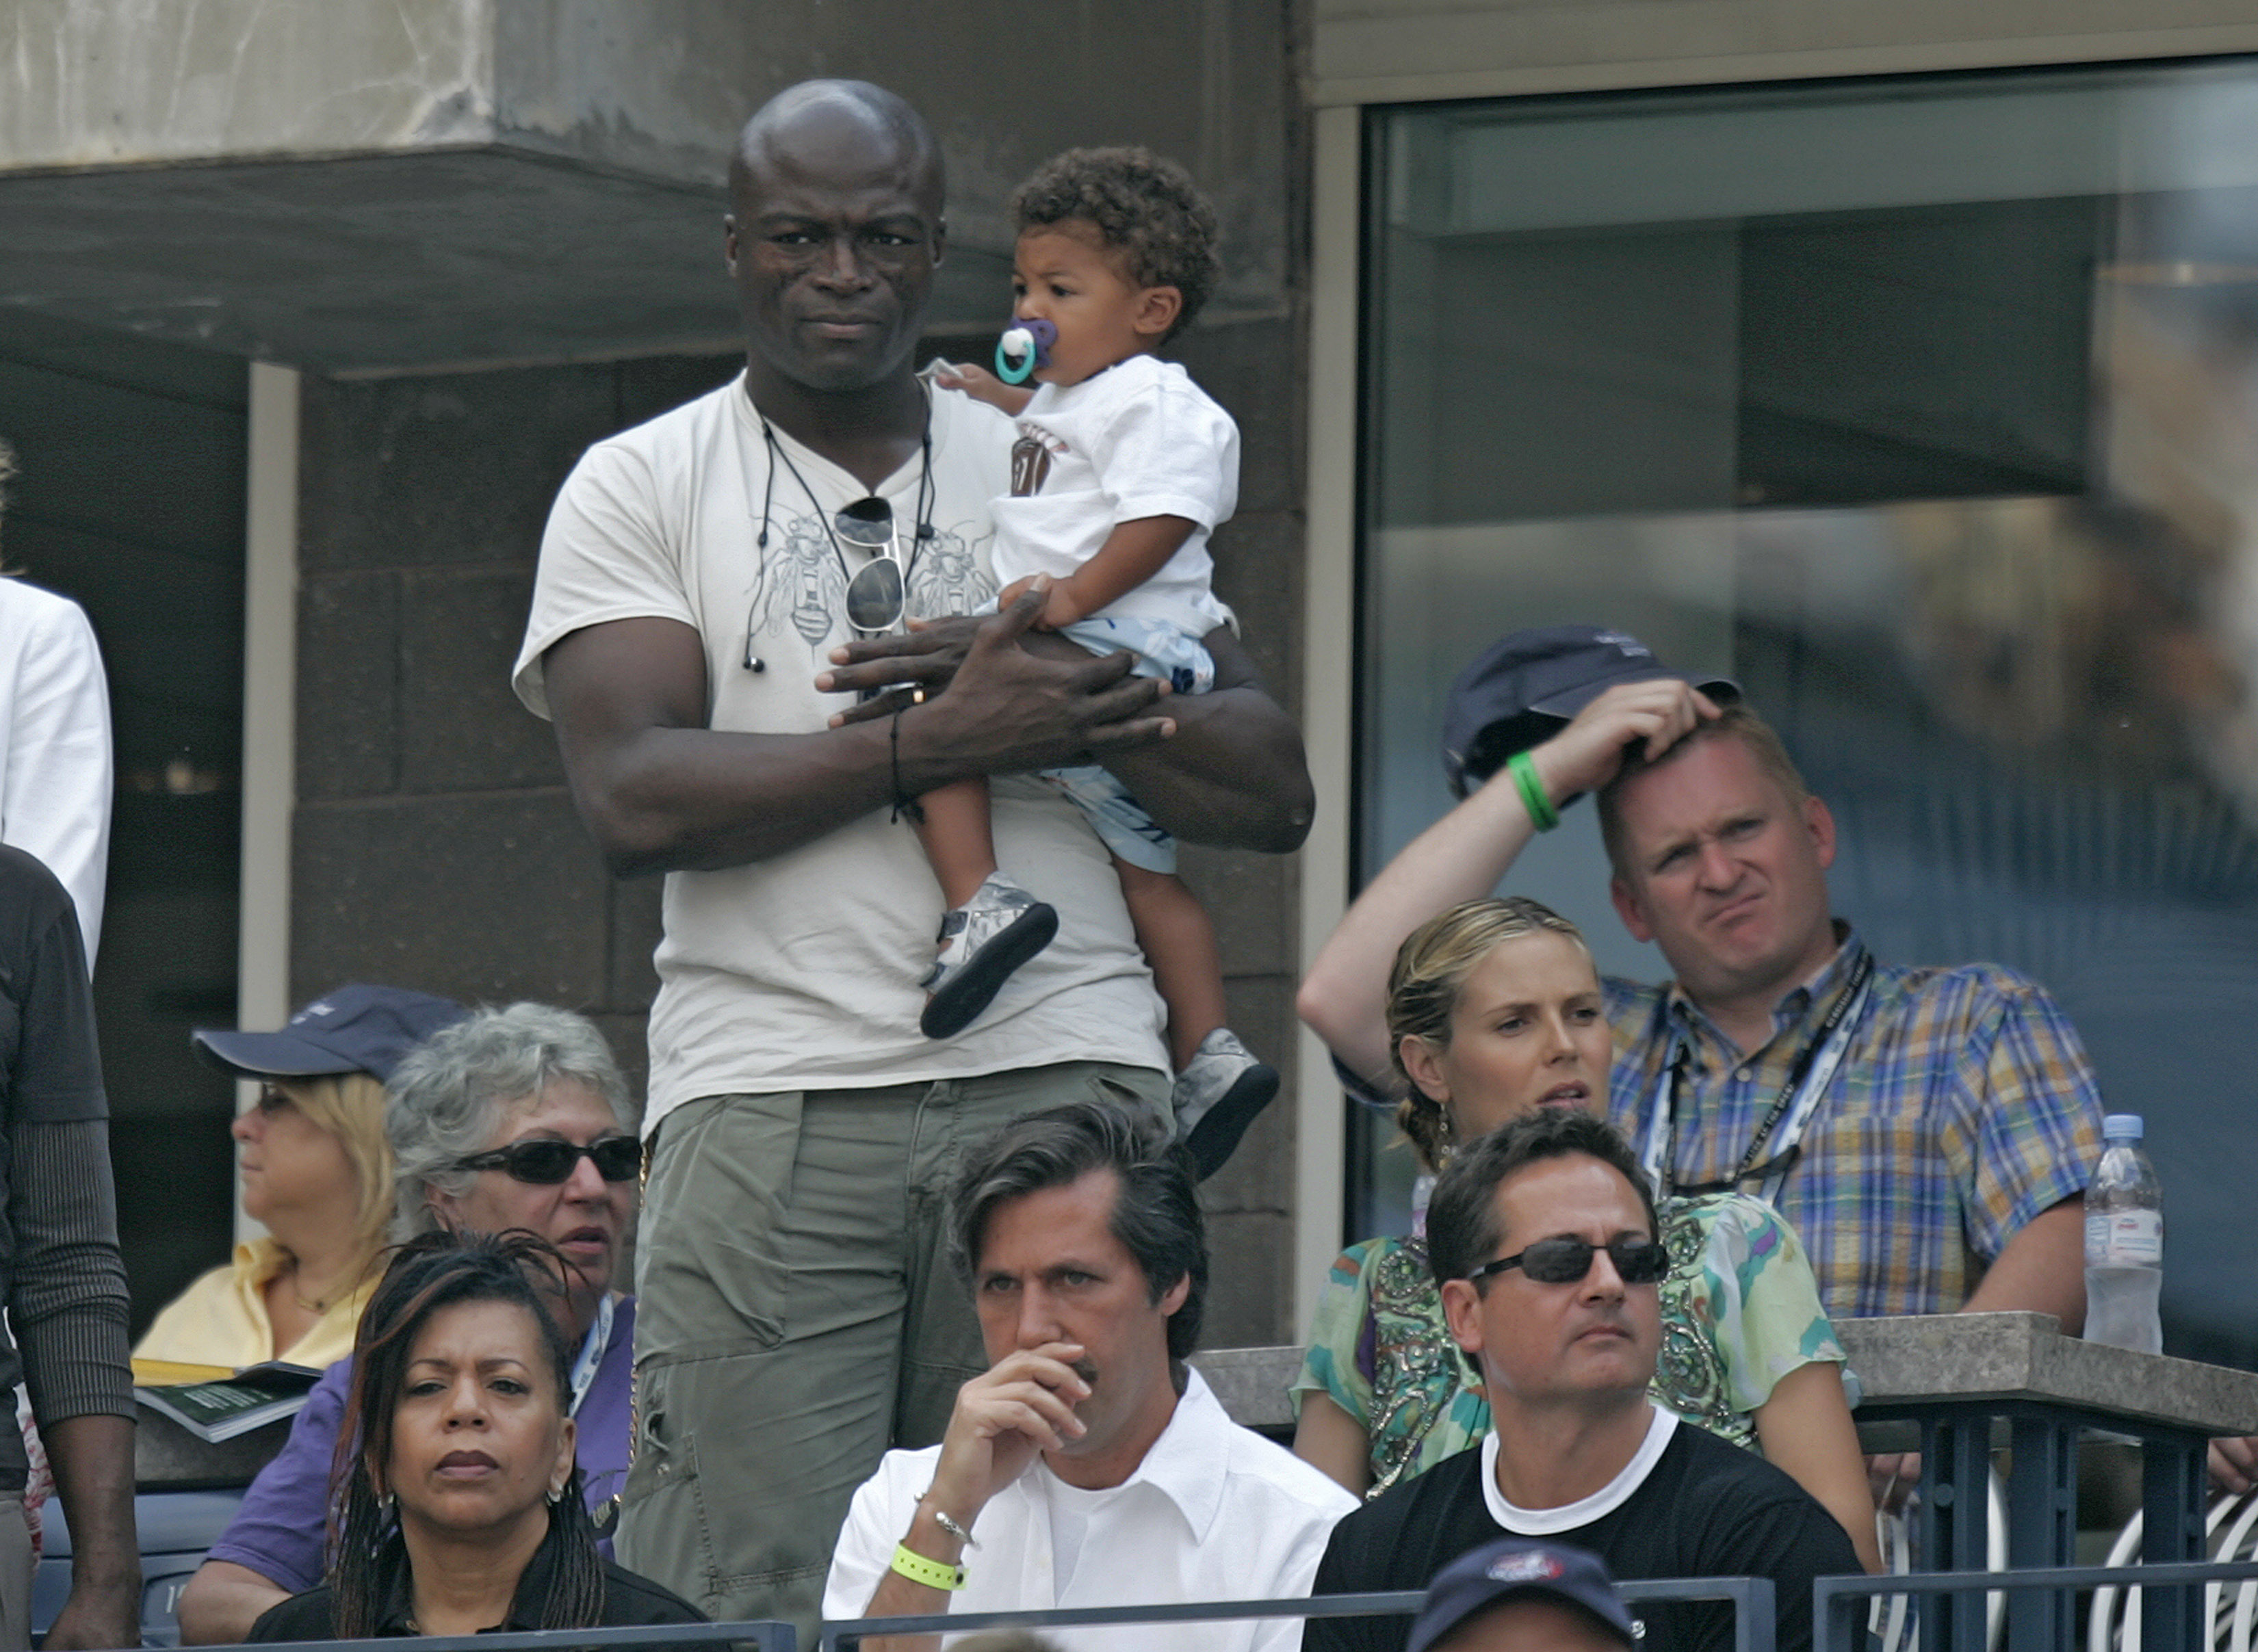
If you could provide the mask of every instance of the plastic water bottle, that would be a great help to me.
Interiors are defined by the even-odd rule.
[[[2084,1339],[2150,1353],[2162,1352],[2159,1305],[2162,1263],[2162,1191],[2155,1169],[2141,1147],[2145,1124],[2140,1115],[2113,1114],[2104,1118],[2105,1151],[2084,1197],[2086,1308]]]

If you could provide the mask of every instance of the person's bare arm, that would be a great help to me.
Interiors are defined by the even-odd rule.
[[[2212,1440],[2209,1451],[2209,1471],[2213,1489],[2240,1496],[2258,1484],[2258,1436],[2229,1436]]]
[[[1301,1408],[1292,1447],[1294,1453],[1358,1496],[1362,1496],[1370,1485],[1370,1439],[1364,1427],[1324,1393],[1311,1391],[1303,1393]]]
[[[1963,1312],[2026,1310],[2055,1315],[2066,1336],[2082,1331],[2085,1310],[2084,1273],[2084,1212],[2082,1197],[2072,1197],[2045,1210],[2013,1235],[1963,1308]]]
[[[1275,854],[1291,853],[1305,839],[1314,815],[1314,793],[1299,729],[1265,690],[1236,636],[1219,627],[1203,640],[1215,663],[1215,685],[1205,694],[1169,697],[1165,708],[1175,731],[1161,743],[1118,741],[1090,754],[1119,777],[1154,820],[1184,841]],[[976,622],[959,618],[918,623],[907,636],[853,642],[834,651],[834,667],[816,678],[820,689],[905,686],[843,712],[834,720],[840,727],[884,719],[916,688],[931,696],[970,663],[967,647]],[[1035,635],[1022,639],[1026,649],[1048,657],[1092,657],[1068,639]],[[1109,656],[1125,670],[1130,656]]]
[[[2065,1336],[2082,1332],[2084,1316],[2083,1199],[2080,1195],[2057,1202],[2014,1234],[1959,1312],[2034,1311],[2056,1315]],[[1886,1507],[1899,1502],[1921,1477],[1921,1454],[1909,1451],[1878,1457],[1868,1461],[1870,1492]],[[2232,1468],[2232,1457],[2220,1450],[2225,1442],[2213,1442],[2210,1457],[2213,1478],[2233,1490],[2233,1485],[2219,1474],[2222,1465]]]
[[[1009,386],[976,364],[950,364],[934,374],[933,383],[941,388],[956,390],[1014,417],[1024,411],[1034,394],[1034,388],[1029,385]]]
[[[43,1644],[58,1649],[138,1647],[142,1580],[134,1518],[135,1421],[128,1417],[91,1413],[42,1426],[43,1439],[72,1538],[71,1590]]]
[[[1855,1428],[1843,1388],[1840,1365],[1829,1361],[1811,1361],[1782,1376],[1752,1416],[1765,1457],[1792,1478],[1843,1526],[1866,1571],[1877,1574],[1882,1568],[1873,1500]]]
[[[1098,549],[1069,574],[1054,580],[1040,623],[1056,630],[1094,614],[1157,576],[1199,524],[1181,516],[1159,515],[1118,522]]]
[[[1170,735],[1175,720],[1146,715],[1161,692],[1158,684],[1128,677],[1126,657],[1041,657],[1018,646],[1041,606],[1042,593],[1033,592],[972,634],[948,690],[903,712],[897,728],[877,720],[802,734],[749,734],[706,728],[705,654],[696,631],[671,619],[606,621],[571,634],[550,649],[543,661],[550,705],[576,805],[614,872],[621,876],[744,865],[803,845],[895,798],[895,780],[910,798],[955,779],[1059,766]]]
[[[1397,949],[1414,928],[1450,906],[1489,894],[1536,833],[1512,775],[1502,769],[1406,847],[1361,893],[1320,950],[1297,994],[1296,1011],[1347,1067],[1374,1083],[1385,1082],[1390,1070],[1385,1022],[1386,982]],[[1547,795],[1555,804],[1603,785],[1615,775],[1630,742],[1644,740],[1650,756],[1666,749],[1703,718],[1717,715],[1714,705],[1682,681],[1664,679],[1615,686],[1594,701],[1558,734],[1534,748],[1530,755]]]
[[[1215,684],[1207,693],[1171,697],[1166,705],[1178,731],[1166,744],[1133,749],[1125,745],[1097,755],[1158,823],[1183,840],[1270,854],[1290,854],[1304,841],[1315,816],[1315,794],[1300,729],[1268,694],[1239,640],[1227,627],[1218,627],[1203,640],[1215,664]]]
[[[288,1598],[288,1592],[256,1570],[231,1561],[207,1559],[192,1576],[178,1602],[177,1617],[185,1645],[235,1644],[245,1641],[259,1614]]]

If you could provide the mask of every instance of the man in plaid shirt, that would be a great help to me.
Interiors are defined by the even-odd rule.
[[[1765,724],[1714,683],[1715,699],[1616,633],[1587,632],[1537,673],[1462,678],[1452,705],[1474,692],[1493,720],[1559,730],[1509,755],[1490,750],[1496,771],[1382,871],[1326,943],[1302,989],[1298,1007],[1346,1071],[1385,1089],[1389,1066],[1383,1006],[1389,962],[1403,935],[1440,909],[1489,892],[1563,802],[1596,791],[1617,911],[1634,937],[1656,943],[1676,974],[1665,986],[1605,982],[1616,1053],[1609,1112],[1669,1192],[1737,1188],[1772,1198],[1800,1232],[1832,1316],[2015,1308],[2054,1313],[2073,1332],[2084,1318],[2081,1195],[2100,1149],[2098,1089],[2077,1034],[2043,988],[1998,965],[1908,969],[1879,964],[1828,904],[1825,874],[1836,854],[1835,825]]]

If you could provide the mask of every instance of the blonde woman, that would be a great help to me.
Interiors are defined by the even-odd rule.
[[[273,1360],[324,1368],[351,1352],[357,1321],[374,1282],[394,1202],[394,1165],[384,1131],[385,1081],[410,1050],[465,1012],[451,1000],[385,986],[344,986],[306,1006],[278,1032],[197,1032],[192,1042],[208,1060],[235,1075],[260,1081],[259,1100],[235,1120],[245,1211],[267,1229],[266,1235],[237,1246],[231,1261],[204,1274],[161,1312],[134,1350],[136,1360],[232,1369]]]
[[[1566,1107],[1605,1117],[1612,1049],[1594,964],[1576,926],[1536,901],[1515,897],[1464,903],[1432,918],[1404,940],[1388,978],[1387,1043],[1402,1095],[1397,1118],[1424,1165],[1438,1170],[1452,1149],[1539,1107]],[[1870,1571],[1879,1566],[1872,1506],[1839,1373],[1845,1356],[1821,1308],[1809,1264],[1792,1228],[1766,1204],[1735,1193],[1662,1201],[1663,1237],[1672,1259],[1661,1288],[1664,1333],[1652,1397],[1682,1416],[1768,1457],[1837,1516]],[[1489,1430],[1489,1407],[1446,1325],[1421,1237],[1367,1240],[1336,1261],[1315,1315],[1310,1352],[1296,1384],[1296,1452],[1358,1493],[1373,1494],[1477,1442]]]

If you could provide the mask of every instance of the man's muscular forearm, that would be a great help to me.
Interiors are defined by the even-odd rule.
[[[1291,852],[1304,840],[1314,815],[1314,796],[1299,730],[1263,689],[1237,639],[1220,627],[1204,640],[1216,663],[1216,685],[1205,695],[1168,698],[1156,708],[1175,726],[1175,736],[1163,742],[1122,742],[1070,761],[1098,760],[1113,770],[1158,823],[1185,840],[1275,853]],[[949,686],[966,659],[976,622],[954,617],[921,625],[905,637],[858,642],[834,650],[834,669],[816,679],[822,688],[860,689],[912,684],[931,696]],[[1062,663],[1093,657],[1066,638],[1033,633],[1021,640],[1025,652]],[[883,720],[906,699],[904,689],[841,712],[839,727]]]
[[[1017,642],[1041,604],[1040,593],[982,626],[951,692],[904,712],[896,728],[885,719],[802,734],[757,734],[707,729],[704,646],[689,626],[661,619],[611,621],[573,633],[550,649],[543,664],[562,755],[579,810],[616,874],[714,869],[756,861],[810,842],[895,799],[897,777],[906,797],[968,776],[1017,772],[1081,760],[1083,753],[1159,740],[1173,724],[1146,713],[1159,692],[1153,682],[1125,678],[1122,663],[1090,658],[1055,663],[1029,656]]]
[[[1204,640],[1216,665],[1215,686],[1204,695],[1172,697],[1161,707],[1178,725],[1176,735],[1163,745],[1122,750],[1102,760],[1160,825],[1186,841],[1276,854],[1290,853],[1302,845],[1314,819],[1314,791],[1300,730],[1263,689],[1236,636],[1220,627]]]

